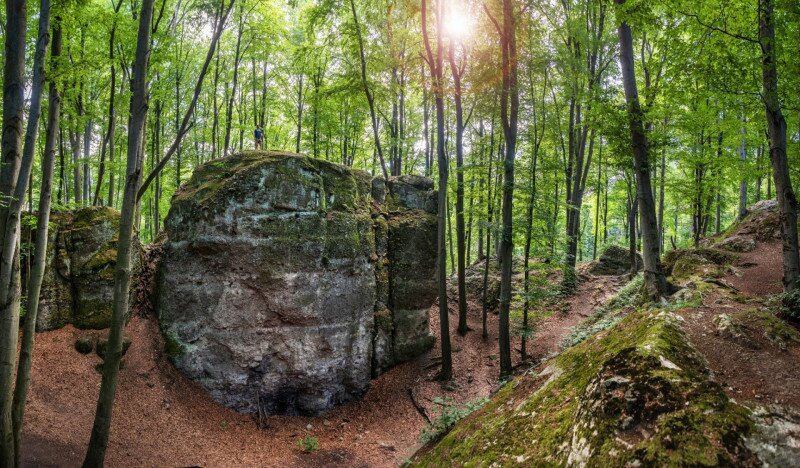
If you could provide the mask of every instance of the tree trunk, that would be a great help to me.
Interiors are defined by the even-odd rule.
[[[666,145],[664,145],[661,152],[660,167],[660,180],[658,212],[658,222],[659,244],[659,253],[664,253],[664,217],[665,195],[665,178],[666,156]],[[666,130],[666,118],[665,120],[665,132]]]
[[[458,332],[462,337],[468,332],[467,318],[467,306],[465,276],[466,260],[464,206],[464,146],[463,142],[465,125],[463,115],[461,79],[464,69],[456,64],[455,53],[456,46],[455,40],[451,39],[448,56],[454,85],[454,96],[456,119],[456,175],[457,179],[456,192],[456,225],[457,259],[457,277],[459,317]]]
[[[747,212],[748,186],[747,176],[743,176],[740,182],[739,189],[739,204],[737,218],[740,221],[746,216]],[[742,136],[739,149],[739,157],[741,164],[741,169],[742,173],[746,173],[747,147],[747,140],[746,142],[747,130],[744,116],[742,120],[743,125],[741,131]]]
[[[511,281],[512,273],[513,235],[512,227],[513,217],[514,164],[517,139],[517,124],[519,105],[519,95],[517,73],[516,19],[512,0],[502,0],[502,26],[498,26],[502,55],[502,80],[500,113],[503,126],[505,141],[502,216],[502,230],[499,257],[501,264],[501,277],[499,310],[499,342],[500,378],[509,378],[512,373],[512,366],[510,336],[510,308],[512,289]]]
[[[792,186],[787,155],[787,125],[781,109],[778,86],[776,41],[775,37],[774,0],[759,0],[759,38],[762,54],[762,72],[763,90],[762,97],[764,101],[770,148],[770,156],[780,214],[783,249],[783,282],[785,291],[790,292],[800,289],[800,257],[798,253],[797,210],[797,200]]]
[[[643,118],[638,95],[634,65],[632,33],[629,25],[624,20],[619,27],[620,61],[629,117],[638,203],[643,245],[644,277],[645,286],[649,297],[654,300],[670,295],[670,288],[661,265],[659,255],[657,222],[650,178],[647,136],[643,126]],[[623,5],[626,0],[615,0],[618,5]]]
[[[439,378],[446,381],[452,380],[452,353],[449,332],[449,322],[446,273],[445,216],[447,209],[448,166],[447,156],[445,150],[445,129],[444,120],[445,116],[443,90],[443,79],[442,75],[443,65],[443,47],[442,40],[443,28],[444,2],[440,0],[437,3],[436,25],[437,47],[435,60],[431,47],[427,25],[427,0],[421,0],[421,19],[424,44],[431,72],[433,83],[435,107],[436,112],[437,152],[439,178],[438,182],[437,277],[442,359],[441,371]],[[366,84],[366,77],[362,46],[359,33],[359,40],[362,62],[362,78],[368,101],[372,104],[371,95]],[[375,132],[376,146],[380,157],[377,130],[373,111],[373,128]],[[356,13],[354,4],[351,0],[354,18]],[[385,176],[386,169],[384,164],[383,170]]]
[[[482,300],[482,336],[484,340],[488,339],[488,329],[487,324],[488,306],[487,302],[488,298],[488,275],[491,258],[491,250],[494,208],[493,180],[494,180],[493,170],[494,152],[494,117],[493,115],[490,137],[490,142],[488,154],[487,195],[487,213],[486,236],[486,255],[484,258],[483,287]]]
[[[15,439],[15,465],[20,466],[20,450],[25,408],[30,379],[30,374],[40,293],[46,261],[56,143],[59,130],[60,106],[60,96],[55,82],[51,81],[49,85],[48,110],[48,120],[42,168],[42,173],[33,265],[29,268],[26,303],[26,312],[16,380],[13,404],[13,424]],[[61,53],[62,35],[60,25],[60,18],[56,17],[53,29],[51,63],[56,63]],[[41,0],[39,25],[41,42],[43,31],[49,30],[50,0]],[[39,52],[46,53],[47,39],[44,39],[44,44],[37,44],[34,70],[44,66],[44,60],[39,61]],[[44,37],[50,35],[46,31]]]
[[[354,0],[350,0],[351,8],[356,31],[359,48],[359,55],[361,70],[361,78],[362,84],[369,106],[374,140],[376,153],[380,161],[382,172],[385,179],[388,180],[389,176],[380,142],[380,136],[373,95],[369,87],[367,79],[366,60],[363,41]],[[440,214],[444,208],[443,205],[439,205]],[[423,19],[423,27],[426,27],[425,22]],[[423,10],[426,4],[423,3]],[[440,192],[443,190],[440,185]]]
[[[16,357],[18,338],[19,305],[18,260],[19,216],[29,175],[20,176],[22,161],[22,141],[24,114],[26,22],[27,16],[25,0],[6,0],[5,52],[4,56],[2,136],[2,167],[0,173],[0,238],[2,249],[0,253],[0,350],[0,419],[2,441],[0,439],[0,466],[14,466],[14,439],[12,419],[12,386]]]
[[[103,467],[111,424],[112,412],[120,362],[122,355],[122,336],[129,305],[129,293],[131,278],[131,259],[134,229],[138,211],[137,194],[142,173],[143,152],[142,143],[145,128],[148,103],[147,77],[150,47],[151,24],[153,15],[154,0],[142,0],[139,22],[130,107],[130,121],[127,150],[126,180],[124,189],[118,241],[112,318],[103,370],[103,374],[90,441],[83,465],[85,467]]]

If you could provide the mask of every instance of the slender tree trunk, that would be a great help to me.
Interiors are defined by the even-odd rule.
[[[297,118],[296,133],[295,152],[300,153],[302,133],[302,122],[304,106],[303,103],[303,94],[304,74],[300,72],[299,77],[297,99]]]
[[[534,137],[532,160],[530,174],[530,192],[526,209],[526,228],[524,252],[524,272],[523,327],[521,341],[521,360],[527,361],[527,336],[529,332],[530,286],[530,270],[529,266],[533,229],[533,223],[534,219],[533,215],[536,196],[536,179],[538,156],[538,139]]]
[[[664,253],[664,217],[665,195],[665,177],[666,155],[666,145],[664,145],[661,152],[660,169],[660,183],[659,194],[658,217],[659,247],[659,252]],[[666,130],[666,118],[665,120],[665,132]]]
[[[437,152],[439,177],[438,184],[437,274],[442,360],[440,379],[447,381],[452,380],[452,353],[449,332],[449,322],[446,273],[445,216],[447,209],[448,163],[445,148],[445,139],[443,83],[443,45],[442,40],[443,28],[444,2],[440,0],[437,3],[436,25],[437,47],[435,60],[432,50],[429,37],[427,19],[427,0],[421,0],[421,19],[424,44],[432,76],[436,114]],[[365,66],[359,31],[359,40],[362,62],[362,78],[369,102],[371,103],[371,95],[366,84]],[[380,156],[377,132],[377,127],[373,124],[376,139],[376,148]],[[353,0],[351,0],[354,18],[356,14]],[[387,169],[383,166],[384,176]],[[375,118],[373,112],[373,123]]]
[[[777,51],[775,33],[774,0],[759,0],[759,38],[762,54],[762,72],[763,90],[762,97],[765,107],[770,149],[770,156],[780,213],[783,248],[783,282],[785,291],[790,292],[800,289],[800,256],[798,252],[798,218],[797,209],[798,205],[791,181],[787,156],[787,125],[782,112],[778,89],[777,58]]]
[[[351,8],[356,31],[359,48],[359,56],[361,68],[361,78],[362,84],[369,106],[374,140],[376,152],[380,162],[383,175],[387,181],[389,177],[381,145],[379,127],[376,114],[373,94],[370,89],[367,79],[366,60],[363,41],[354,0],[350,0]],[[441,204],[439,207],[440,213],[444,208]],[[423,21],[423,27],[425,27],[425,21]],[[423,10],[426,4],[423,3]],[[441,185],[439,191],[442,191]]]
[[[47,249],[54,166],[57,139],[59,131],[60,105],[60,96],[55,82],[51,81],[49,85],[48,110],[48,120],[43,161],[39,204],[38,206],[34,261],[29,269],[26,302],[26,312],[16,380],[13,404],[13,423],[15,439],[15,465],[20,466],[20,452],[25,408],[30,379],[30,375],[41,286],[44,274]],[[55,63],[60,55],[62,38],[60,18],[56,17],[53,29],[51,63]],[[47,31],[49,27],[50,5],[49,0],[41,0],[39,27]],[[47,39],[44,39],[44,44],[38,44],[34,70],[45,65],[43,59],[39,63],[39,52],[46,53]],[[43,34],[40,30],[40,42]],[[50,35],[45,31],[44,36]]]
[[[600,152],[598,160],[598,166],[597,179],[595,191],[595,216],[594,225],[593,252],[592,260],[597,259],[598,240],[600,228],[599,224],[601,203],[601,193],[600,191],[602,179],[602,139],[601,137],[600,146]]]
[[[454,96],[456,119],[456,214],[457,270],[458,301],[459,315],[458,333],[463,336],[468,332],[467,318],[467,308],[465,274],[466,263],[465,256],[465,231],[464,208],[464,146],[463,142],[464,136],[464,124],[462,98],[461,79],[464,69],[456,64],[455,53],[456,45],[455,40],[451,39],[448,56],[454,85]]]
[[[742,220],[746,216],[747,212],[748,184],[747,176],[743,176],[740,181],[739,190],[739,204],[737,218],[738,220]],[[746,173],[747,147],[747,140],[746,142],[747,133],[746,122],[744,116],[742,116],[742,123],[743,123],[741,131],[742,136],[739,149],[739,157],[741,164],[741,170],[744,175]]]
[[[494,118],[493,116],[491,129],[489,150],[488,155],[487,196],[487,214],[486,237],[486,255],[484,259],[483,285],[482,302],[482,336],[484,340],[488,339],[488,329],[487,325],[488,307],[488,277],[489,267],[491,260],[491,251],[494,208],[493,181],[494,179],[493,171],[494,151]]]
[[[423,134],[425,158],[425,175],[429,177],[431,176],[432,166],[431,156],[432,152],[431,147],[431,143],[429,137],[429,109],[428,86],[425,73],[425,65],[423,61],[421,68],[421,73],[423,92],[422,104],[423,110]]]
[[[82,193],[83,193],[85,205],[89,205],[91,202],[90,196],[91,192],[91,174],[89,160],[90,159],[92,135],[94,126],[93,122],[90,119],[85,125],[83,135],[83,180],[82,178],[83,186]]]
[[[634,66],[632,33],[629,25],[624,21],[619,25],[620,64],[622,72],[630,124],[637,194],[642,235],[645,284],[649,298],[656,300],[670,294],[670,288],[661,266],[659,255],[657,222],[650,180],[650,175],[647,138],[643,125],[643,117],[639,102]],[[615,0],[618,5],[625,5],[625,0]]]
[[[0,145],[2,152],[2,166],[0,172],[0,238],[2,249],[0,253],[0,419],[1,432],[0,449],[0,466],[13,466],[15,459],[12,413],[13,380],[18,340],[19,305],[18,259],[19,219],[29,174],[21,174],[24,113],[26,22],[27,18],[25,0],[6,0],[5,47],[3,77],[3,98],[2,141]]]
[[[513,234],[512,226],[513,215],[514,164],[517,139],[517,124],[519,105],[519,95],[517,74],[516,21],[512,0],[502,0],[502,26],[498,26],[502,55],[503,80],[502,80],[500,113],[505,137],[504,172],[502,202],[502,231],[499,255],[501,270],[499,333],[500,378],[508,378],[512,373],[512,366],[510,336],[510,308],[512,288],[511,281],[512,274]]]
[[[127,151],[127,165],[117,250],[113,310],[106,355],[103,367],[103,374],[91,436],[83,467],[103,467],[110,430],[113,404],[122,352],[122,336],[129,305],[129,294],[131,278],[132,250],[135,223],[138,211],[137,194],[142,174],[143,150],[142,146],[148,105],[147,77],[150,47],[151,24],[153,15],[154,0],[142,0],[139,22],[130,107],[130,122]]]

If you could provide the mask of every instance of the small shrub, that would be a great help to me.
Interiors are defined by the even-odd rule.
[[[785,293],[781,296],[782,302],[782,314],[785,319],[796,323],[800,323],[800,288],[796,288],[794,291]]]
[[[427,443],[439,438],[452,428],[456,423],[473,412],[479,409],[489,401],[487,398],[480,398],[467,402],[463,406],[459,406],[450,399],[444,399],[436,397],[433,401],[439,408],[438,414],[433,419],[431,423],[422,431],[421,438],[422,443]]]
[[[317,438],[312,436],[306,436],[296,442],[298,446],[304,453],[311,453],[315,452],[319,450],[319,442]]]
[[[75,342],[74,346],[77,351],[82,354],[87,354],[91,353],[94,347],[93,341],[89,338],[78,338]]]

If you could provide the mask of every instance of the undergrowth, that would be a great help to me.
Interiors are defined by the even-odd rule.
[[[304,453],[311,453],[315,452],[319,450],[319,440],[315,437],[310,436],[306,436],[296,442],[298,446]]]
[[[423,429],[421,436],[422,443],[427,443],[436,440],[446,433],[459,421],[475,411],[479,409],[487,403],[489,399],[484,397],[469,401],[460,406],[454,402],[449,398],[445,399],[438,397],[432,401],[439,407],[438,413],[427,427]]]
[[[613,326],[621,320],[621,312],[628,308],[635,307],[641,304],[642,300],[642,292],[643,278],[642,274],[638,274],[631,281],[621,288],[617,294],[605,305],[601,307],[590,317],[579,325],[573,328],[571,332],[566,336],[562,342],[562,347],[567,348],[576,345],[599,332],[607,329]]]

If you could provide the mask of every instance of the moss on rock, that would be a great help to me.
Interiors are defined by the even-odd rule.
[[[701,357],[689,344],[680,326],[678,317],[666,311],[655,310],[632,313],[611,329],[556,356],[540,374],[523,376],[506,385],[485,407],[460,423],[440,441],[413,461],[416,466],[666,466],[709,466],[756,463],[755,457],[745,446],[743,437],[750,433],[752,425],[748,410],[730,401],[719,386],[711,380]]]
[[[120,213],[109,207],[89,207],[76,210],[52,213],[48,237],[48,247],[40,301],[40,311],[37,317],[37,330],[42,331],[60,328],[69,323],[81,329],[100,329],[109,327],[113,306],[113,295]],[[135,282],[142,263],[142,249],[137,239],[133,251],[133,273]],[[35,225],[28,228],[35,229]]]
[[[677,279],[685,279],[696,274],[717,275],[722,271],[721,268],[729,266],[736,262],[739,258],[737,254],[732,252],[713,248],[698,248],[694,249],[677,249],[667,252],[664,256],[662,263],[666,274]]]

